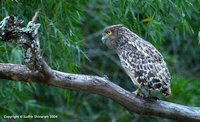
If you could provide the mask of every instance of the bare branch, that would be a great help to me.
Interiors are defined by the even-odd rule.
[[[145,115],[150,115],[177,120],[180,121],[189,121],[191,122],[200,121],[200,108],[198,107],[190,107],[173,103],[163,101],[159,100],[150,100],[141,98],[134,95],[128,91],[125,90],[119,86],[113,83],[106,78],[95,76],[76,74],[64,73],[59,71],[53,70],[55,77],[49,81],[47,82],[38,72],[34,72],[34,73],[27,68],[23,65],[11,64],[2,64],[1,62],[0,67],[0,79],[6,79],[10,80],[26,82],[30,82],[34,81],[39,83],[43,83],[50,84],[50,85],[62,88],[67,89],[79,90],[93,93],[101,95],[109,98],[120,104],[132,113],[135,113]]]
[[[39,15],[39,9],[36,13],[35,11],[35,14],[31,21],[31,22],[36,23],[37,19]]]
[[[0,79],[6,79],[15,81],[28,82],[34,82],[43,83],[62,88],[67,89],[79,90],[93,93],[101,95],[111,99],[120,104],[132,113],[137,113],[137,114],[157,116],[165,118],[177,120],[182,121],[200,121],[200,107],[191,107],[177,104],[158,100],[145,99],[134,95],[128,91],[113,83],[104,77],[92,76],[88,75],[74,74],[66,73],[54,70],[51,69],[43,59],[40,53],[40,48],[38,34],[38,30],[41,25],[35,23],[40,12],[36,12],[35,16],[33,17],[32,21],[29,22],[27,26],[22,28],[21,25],[22,21],[13,16],[9,16],[3,19],[0,23],[0,37],[3,41],[12,43],[21,46],[24,51],[24,64],[26,65],[8,64],[0,63]]]

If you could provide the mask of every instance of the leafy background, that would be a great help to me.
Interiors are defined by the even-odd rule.
[[[14,15],[24,20],[24,27],[37,10],[40,9],[39,23],[41,23],[40,34],[40,40],[43,56],[50,66],[54,69],[66,72],[88,74],[101,76],[106,75],[115,83],[130,91],[134,91],[135,88],[128,76],[124,72],[121,67],[118,57],[100,41],[102,29],[109,25],[121,23],[143,38],[152,43],[164,56],[172,76],[171,84],[172,90],[172,95],[166,99],[160,95],[160,99],[191,106],[200,106],[200,74],[200,5],[200,0],[150,0],[146,1],[136,0],[59,0],[55,1],[51,0],[1,0],[0,15],[0,20],[9,15]],[[2,118],[5,115],[57,115],[58,119],[40,119],[36,121],[97,121],[101,122],[108,121],[140,121],[145,122],[166,121],[170,120],[153,117],[137,115],[132,115],[124,108],[117,103],[104,97],[79,91],[64,90],[59,88],[42,84],[14,82],[0,79],[0,111],[1,121],[13,121]],[[0,62],[13,63],[17,63],[21,64],[23,61],[21,49],[12,45],[0,42]],[[30,118],[16,121],[32,121]]]

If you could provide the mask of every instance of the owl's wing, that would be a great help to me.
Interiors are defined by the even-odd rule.
[[[135,42],[135,47],[142,53],[146,56],[150,56],[148,57],[152,58],[152,60],[156,61],[160,62],[158,61],[163,61],[163,58],[159,51],[150,43],[140,38],[136,40],[135,40],[134,44]]]
[[[128,43],[132,46],[134,47],[132,51],[132,55],[129,56],[133,58],[128,58],[132,60],[123,59],[126,60],[127,64],[127,65],[122,67],[126,68],[124,69],[128,71],[132,68],[126,66],[133,66],[131,67],[135,69],[133,70],[132,71],[132,75],[128,75],[131,77],[134,74],[134,78],[136,79],[138,83],[143,83],[143,84],[148,86],[149,88],[158,89],[162,90],[164,93],[168,93],[169,91],[170,75],[165,62],[162,56],[153,45],[143,40],[130,40]]]
[[[165,62],[163,57],[157,49],[150,43],[146,41],[141,38],[139,38],[133,42],[135,43],[134,45],[141,54],[145,55],[145,56],[148,60],[153,62],[155,63],[155,67],[159,68],[158,67],[166,68],[167,71],[166,72],[168,78],[170,79],[171,76],[170,75]]]

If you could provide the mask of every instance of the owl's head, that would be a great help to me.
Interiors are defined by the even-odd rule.
[[[116,24],[118,25],[113,25],[106,28],[104,30],[102,34],[102,39],[101,39],[103,43],[107,45],[109,48],[114,49],[115,49],[118,43],[120,34],[119,31],[124,28],[122,24]]]

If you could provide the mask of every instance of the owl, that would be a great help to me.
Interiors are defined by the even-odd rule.
[[[141,89],[144,88],[148,91],[150,97],[151,95],[151,91],[154,90],[158,90],[166,96],[170,95],[171,91],[170,86],[170,74],[167,67],[163,57],[155,47],[150,43],[146,41],[131,31],[127,28],[120,24],[116,25],[113,25],[109,27],[105,28],[102,34],[102,41],[105,45],[111,49],[113,49],[118,55],[121,62],[123,68],[132,81],[137,87],[138,88],[134,93],[137,95],[143,94]]]

